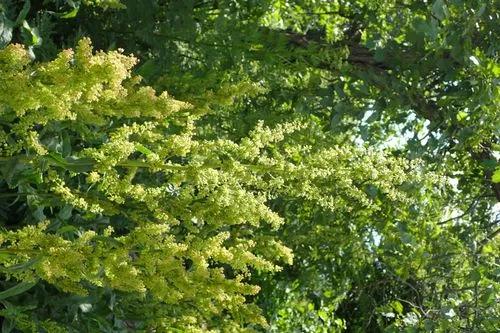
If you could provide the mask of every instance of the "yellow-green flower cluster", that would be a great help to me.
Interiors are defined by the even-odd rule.
[[[125,8],[125,5],[119,0],[85,0],[82,2],[86,5],[99,7],[106,8],[121,9]]]
[[[19,140],[16,151],[22,150],[20,144],[35,144],[36,140],[31,130],[34,125],[38,126],[58,121],[69,121],[79,125],[92,125],[107,124],[111,118],[130,118],[141,117],[161,119],[176,111],[190,107],[187,103],[176,101],[164,93],[158,96],[151,87],[138,87],[138,79],[131,79],[130,70],[138,62],[135,58],[126,56],[117,51],[92,53],[92,48],[89,39],[82,39],[75,50],[63,50],[54,61],[32,65],[27,52],[21,45],[10,45],[0,51],[0,61],[2,65],[0,71],[0,106],[1,116],[13,119],[19,117],[9,134]],[[35,145],[34,149],[41,149]]]
[[[188,104],[174,100],[165,92],[159,95],[150,87],[141,87],[130,71],[136,60],[117,52],[93,52],[89,40],[83,39],[75,50],[65,50],[53,61],[43,64],[31,64],[25,50],[19,45],[10,46],[0,52],[0,118],[13,124],[9,132],[0,132],[0,139],[11,144],[0,149],[2,161],[11,159],[22,165],[17,169],[34,171],[43,181],[22,186],[33,192],[32,198],[39,193],[52,199],[44,204],[57,211],[68,205],[86,221],[107,217],[108,229],[87,228],[80,220],[68,218],[66,223],[78,230],[69,236],[47,228],[55,215],[49,216],[47,223],[2,233],[0,265],[4,266],[12,278],[27,281],[43,280],[66,292],[85,294],[93,288],[110,288],[130,295],[143,306],[152,305],[149,326],[162,332],[182,325],[192,331],[208,331],[213,318],[230,331],[238,330],[246,323],[265,324],[257,308],[247,302],[246,296],[257,294],[259,287],[247,283],[252,270],[273,272],[292,262],[293,253],[278,240],[261,232],[269,226],[276,231],[286,220],[271,208],[272,199],[305,200],[320,208],[334,212],[348,212],[354,207],[377,210],[377,201],[367,194],[365,184],[370,184],[395,202],[408,200],[397,187],[407,179],[405,173],[410,167],[405,161],[348,146],[333,146],[315,132],[314,127],[299,121],[268,126],[261,122],[244,138],[238,142],[223,138],[205,140],[197,130],[198,115]],[[182,315],[171,311],[171,307],[182,307]],[[20,265],[25,269],[8,271]]]

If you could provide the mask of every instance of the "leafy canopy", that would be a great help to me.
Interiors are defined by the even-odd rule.
[[[494,1],[319,1],[303,0],[133,1],[79,1],[13,2],[2,0],[0,10],[0,56],[1,223],[3,227],[0,261],[4,277],[2,294],[4,325],[20,330],[73,331],[223,331],[246,330],[330,332],[335,331],[495,331],[498,327],[498,203],[500,196],[498,177],[498,9]],[[93,53],[86,36],[104,51]]]

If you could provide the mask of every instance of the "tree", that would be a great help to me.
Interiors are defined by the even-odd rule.
[[[93,319],[107,326],[115,315],[119,326],[164,325],[185,329],[189,319],[199,329],[249,326],[263,322],[254,304],[261,306],[272,330],[351,331],[409,330],[495,330],[497,281],[498,221],[495,211],[499,189],[493,178],[498,148],[498,99],[497,8],[492,1],[381,2],[377,1],[152,1],[147,2],[123,1],[123,9],[111,10],[106,3],[50,2],[44,5],[11,4],[2,12],[4,44],[11,40],[29,45],[28,54],[40,61],[52,60],[62,48],[74,45],[85,34],[101,49],[121,48],[142,60],[134,71],[160,94],[128,77],[133,61],[114,52],[72,58],[66,50],[55,61],[31,66],[20,48],[7,47],[2,71],[23,77],[3,80],[4,139],[9,145],[3,161],[6,197],[19,199],[7,209],[8,243],[26,238],[26,230],[51,240],[58,229],[69,230],[58,237],[75,253],[96,242],[105,254],[123,253],[121,259],[137,270],[143,285],[145,274],[135,263],[149,256],[151,243],[169,234],[182,249],[175,262],[179,272],[189,275],[198,265],[190,250],[194,243],[207,250],[221,242],[233,256],[241,241],[249,256],[244,264],[205,251],[206,270],[216,272],[223,282],[189,304],[183,302],[175,314],[160,304],[166,300],[150,302],[154,321],[134,321],[133,305],[141,291],[125,295],[105,279],[87,280],[74,271],[72,283],[94,284],[84,311],[73,307],[87,326]],[[49,280],[35,263],[17,276],[20,292],[38,277],[44,280],[27,292],[33,294],[51,283],[63,291],[68,280]],[[222,301],[206,312],[192,309],[230,288],[231,306]],[[144,228],[162,219],[179,224],[162,231],[138,231],[137,221],[145,221]],[[93,68],[92,76],[74,66],[84,59],[107,59],[106,66]],[[295,263],[272,275],[279,260],[291,257],[284,245],[293,250]],[[38,219],[58,220],[67,215],[64,224],[33,229]],[[98,296],[121,301],[118,312],[109,312]],[[141,251],[129,248],[138,240],[129,235],[150,234]],[[23,181],[43,196],[56,192],[56,199],[29,196]],[[188,281],[185,288],[201,290],[207,286],[207,280]],[[48,317],[39,308],[28,313],[36,323]],[[104,259],[92,251],[85,254],[90,261]],[[60,325],[79,325],[67,318],[59,319]],[[95,236],[75,234],[74,226]],[[264,288],[254,300],[255,284]],[[44,119],[34,108],[48,109]],[[164,91],[187,103],[175,102]],[[31,216],[19,225],[19,216]],[[15,51],[24,55],[12,61]],[[16,305],[24,304],[21,292]],[[107,94],[99,92],[110,84]],[[58,290],[57,303],[64,297]]]

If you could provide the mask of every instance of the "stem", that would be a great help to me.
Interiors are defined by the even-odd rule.
[[[33,254],[31,255],[38,253],[34,250],[30,250],[16,249],[4,248],[0,248],[0,253],[18,254],[20,253],[29,254]]]
[[[27,161],[31,160],[26,156],[22,155],[16,155],[14,156],[0,156],[0,163],[3,162],[8,162],[14,160],[23,161]]]
[[[124,160],[124,161],[116,163],[115,166],[129,168],[157,168],[165,170],[185,170],[191,168],[191,165],[174,165],[170,164],[156,165],[152,165],[144,161],[132,160]],[[99,163],[87,159],[79,161],[71,162],[64,159],[57,159],[49,155],[45,156],[39,156],[50,165],[57,166],[70,170],[72,168],[87,167],[91,168],[97,165]],[[0,162],[14,160],[25,162],[27,163],[35,159],[36,157],[30,158],[21,154],[16,156],[8,157],[0,157]],[[245,164],[242,163],[241,165],[253,171],[266,171],[270,167],[265,165]],[[216,165],[212,164],[213,165],[208,164],[199,166],[203,168],[222,168],[223,162]]]
[[[121,162],[116,164],[116,166],[124,167],[128,167],[132,168],[137,167],[146,168],[150,168],[154,167],[145,162],[133,160],[126,160],[128,161]],[[173,170],[181,170],[185,169],[190,166],[186,165],[164,165],[158,167],[162,169]]]
[[[32,193],[18,192],[16,193],[0,193],[0,198],[5,198],[21,196],[35,195],[38,196],[53,196],[52,194],[48,193]]]

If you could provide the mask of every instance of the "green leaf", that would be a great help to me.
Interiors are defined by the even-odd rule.
[[[83,172],[87,172],[92,170],[96,162],[93,160],[89,158],[77,158],[73,156],[70,156],[65,159],[66,163],[64,167],[68,170],[79,173]]]
[[[71,141],[70,137],[66,131],[64,131],[61,135],[62,147],[61,152],[63,157],[67,157],[72,154],[71,153],[72,149],[71,145]]]
[[[382,62],[385,58],[385,50],[383,49],[377,48],[374,53],[374,59],[379,62]]]
[[[79,229],[74,226],[70,225],[66,225],[58,229],[57,232],[59,234],[71,233],[75,233],[79,231]]]
[[[24,20],[22,24],[23,29],[26,33],[26,41],[28,45],[37,46],[41,45],[42,39],[39,33],[37,28],[32,28],[26,20]]]
[[[493,158],[489,159],[486,159],[482,161],[480,163],[482,167],[488,170],[492,171],[496,169],[497,165],[497,160]]]
[[[95,161],[91,159],[87,158],[79,158],[72,156],[66,157],[68,158],[64,158],[59,154],[54,152],[50,152],[45,158],[50,164],[55,165],[74,172],[86,172],[91,171],[95,163]]]
[[[135,148],[138,151],[142,153],[147,156],[148,155],[152,153],[152,151],[143,145],[139,143],[136,143]]]
[[[461,111],[457,113],[456,117],[459,122],[466,119],[468,115],[466,112],[462,111]]]
[[[17,26],[21,24],[26,18],[31,6],[30,0],[25,0],[22,10],[19,13],[15,22],[15,26]]]
[[[4,13],[0,13],[0,48],[4,47],[11,41],[12,37],[12,32],[14,25],[14,23],[7,18]]]
[[[481,297],[481,302],[485,304],[488,304],[494,302],[495,298],[495,293],[493,287],[488,287],[484,293]]]
[[[500,183],[500,167],[496,169],[492,176],[492,182],[495,183]]]
[[[63,19],[67,19],[76,17],[76,16],[79,11],[79,7],[77,6],[70,11],[63,13],[61,13],[59,17]]]
[[[30,259],[30,260],[23,263],[12,265],[13,266],[4,267],[1,269],[9,273],[14,273],[21,272],[31,267],[40,261],[42,259],[39,257],[35,257],[37,258]]]
[[[401,314],[403,313],[403,309],[404,309],[402,304],[398,301],[394,301],[390,303],[391,307],[399,314]]]
[[[54,152],[50,152],[47,156],[46,158],[52,163],[50,164],[57,165],[62,167],[66,167],[67,163],[67,161],[59,154]]]
[[[38,222],[40,222],[46,219],[46,217],[44,213],[44,208],[42,205],[41,207],[37,207],[37,208],[32,214],[33,218]]]
[[[433,41],[437,36],[437,32],[438,34],[436,27],[428,22],[420,18],[416,18],[414,25],[414,28],[417,33],[429,38]]]
[[[476,269],[472,271],[471,271],[469,275],[469,279],[475,282],[478,282],[481,278],[481,273]]]
[[[152,60],[153,59],[149,59],[143,63],[137,70],[137,74],[146,79],[150,79],[153,75],[157,69],[157,66],[156,61]]]
[[[21,282],[15,286],[1,292],[0,293],[0,300],[20,294],[30,289],[34,286],[35,286],[37,282]]]
[[[322,310],[319,310],[318,312],[318,316],[324,321],[326,322],[328,319],[328,313]]]
[[[433,5],[432,8],[432,12],[437,19],[442,20],[446,18],[449,14],[448,8],[447,7],[443,0],[436,0]]]
[[[2,329],[2,333],[10,333],[15,327],[15,322],[12,320],[8,318],[3,318]]]
[[[478,57],[476,57],[472,55],[472,56],[469,57],[469,58],[471,61],[472,62],[477,66],[481,65],[480,64],[479,60],[476,58]]]
[[[72,213],[73,207],[72,205],[64,205],[60,211],[59,210],[58,217],[62,220],[67,220],[71,217]]]

